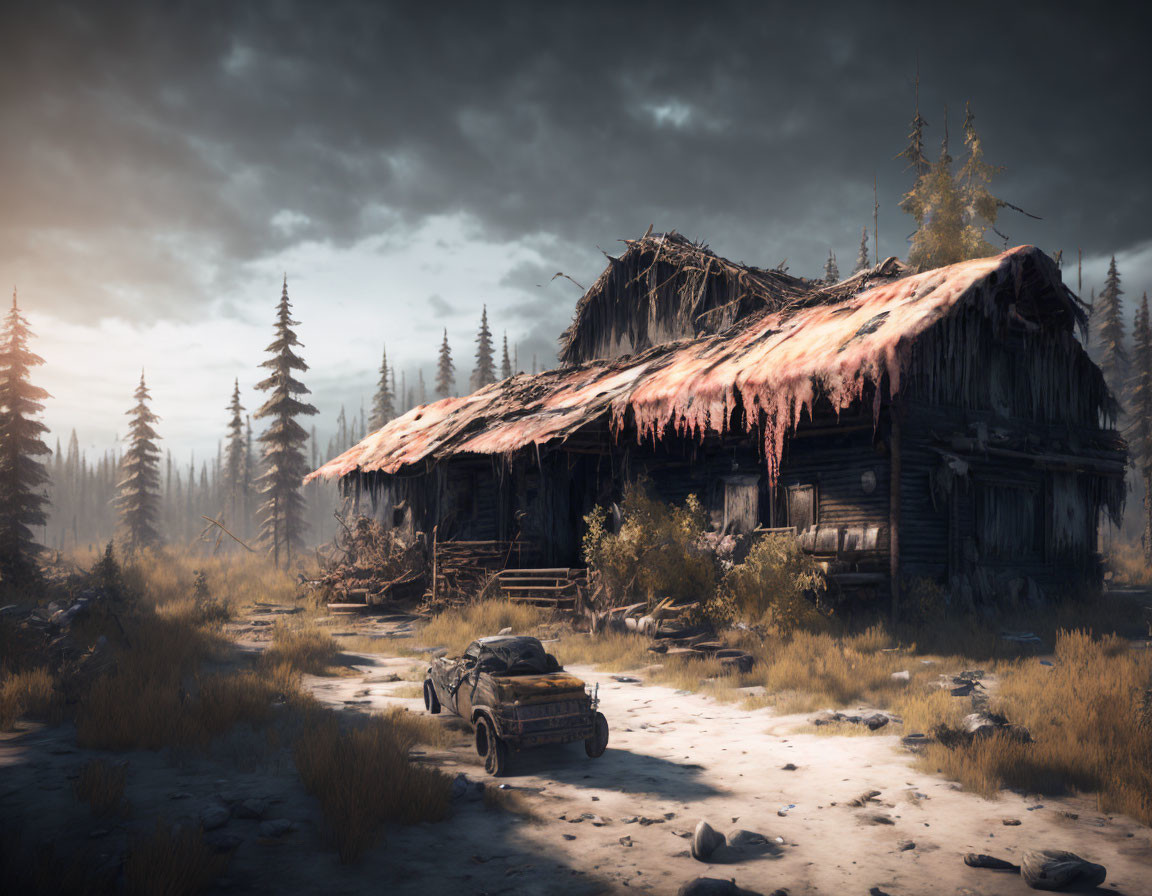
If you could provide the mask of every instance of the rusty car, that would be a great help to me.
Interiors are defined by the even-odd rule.
[[[425,708],[434,715],[445,709],[468,721],[474,729],[476,749],[490,775],[499,776],[507,771],[509,753],[547,744],[564,744],[583,740],[586,754],[593,759],[603,755],[609,739],[608,721],[598,709],[598,689],[590,694],[582,680],[564,670],[535,637],[507,635],[481,638],[472,642],[460,657],[436,657],[430,665],[424,685]]]

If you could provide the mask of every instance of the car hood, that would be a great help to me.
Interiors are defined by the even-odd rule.
[[[496,688],[498,699],[502,702],[547,702],[553,700],[569,699],[585,694],[584,681],[564,671],[546,674],[505,676],[493,675],[492,680]]]

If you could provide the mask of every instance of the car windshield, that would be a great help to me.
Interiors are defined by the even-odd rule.
[[[511,637],[486,639],[473,643],[466,652],[466,656],[477,655],[480,670],[494,674],[542,674],[555,670],[555,661],[549,662],[549,656],[537,639],[526,637]]]

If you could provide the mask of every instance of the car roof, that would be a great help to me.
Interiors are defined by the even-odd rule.
[[[489,648],[499,646],[510,646],[516,643],[524,643],[540,645],[539,639],[530,636],[505,635],[501,636],[489,636],[476,639],[473,644]]]

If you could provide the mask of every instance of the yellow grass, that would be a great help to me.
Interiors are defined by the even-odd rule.
[[[936,744],[921,756],[921,765],[954,778],[966,786],[990,796],[1005,786],[1033,792],[1096,791],[1102,811],[1127,813],[1146,823],[1152,823],[1152,721],[1142,709],[1152,683],[1152,651],[1134,650],[1117,637],[1094,638],[1083,631],[1062,632],[1057,638],[1054,665],[1048,668],[1035,660],[1020,660],[1001,668],[1001,686],[991,708],[1028,729],[1036,743],[1020,744],[996,738],[949,750]]]
[[[8,674],[0,674],[0,730],[8,730],[20,716],[57,724],[63,716],[64,707],[62,697],[56,686],[56,680],[45,666]]]
[[[472,640],[481,637],[495,635],[504,628],[511,628],[514,634],[532,634],[550,618],[550,614],[537,608],[500,599],[491,599],[471,603],[458,610],[447,611],[435,616],[419,629],[412,642],[421,646],[445,646],[451,655],[456,655],[462,652]]]
[[[418,740],[417,728],[401,712],[373,718],[357,728],[344,729],[334,716],[308,728],[296,742],[293,755],[305,788],[317,798],[343,862],[353,862],[377,840],[380,825],[385,822],[412,823],[440,820],[447,816],[450,800],[450,779],[439,771],[409,761],[407,752]]]
[[[102,816],[127,813],[125,794],[127,778],[127,763],[110,763],[103,760],[95,759],[88,762],[83,766],[73,786],[73,792],[78,800],[88,803],[93,815]]]
[[[124,892],[129,896],[192,896],[208,886],[223,873],[228,861],[227,856],[214,853],[204,842],[200,828],[174,826],[158,823],[153,835],[138,839],[131,849],[124,864]]]
[[[597,635],[574,634],[563,637],[556,645],[547,645],[562,665],[583,664],[597,664],[614,671],[636,669],[646,665],[664,662],[665,657],[647,650],[650,642],[632,633],[604,632]]]
[[[309,621],[299,622],[278,623],[273,630],[273,642],[261,656],[261,665],[266,668],[287,666],[302,672],[319,675],[327,673],[340,652],[340,645],[327,633],[322,631]]]

